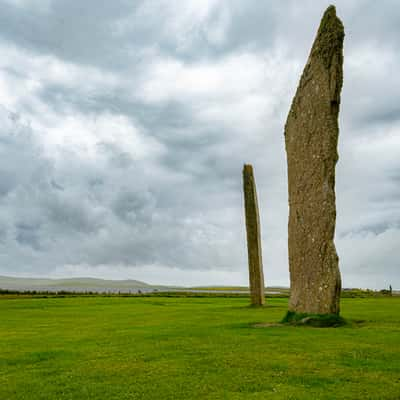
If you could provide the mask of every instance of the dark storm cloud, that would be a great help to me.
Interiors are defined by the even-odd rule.
[[[283,4],[254,1],[115,1],[56,1],[2,0],[1,4],[0,63],[0,273],[9,274],[92,273],[109,270],[112,278],[125,276],[118,267],[153,270],[140,278],[162,283],[170,273],[177,283],[197,283],[178,278],[187,271],[209,270],[207,284],[229,276],[240,270],[245,284],[246,266],[241,190],[241,169],[244,162],[254,163],[260,201],[267,283],[287,284],[287,193],[283,127],[292,96],[327,1],[288,1]],[[400,66],[398,18],[400,10],[395,1],[372,1],[337,2],[337,10],[346,25],[345,76],[340,127],[340,159],[337,176],[337,243],[345,285],[369,286],[399,283],[396,246],[400,237],[398,133],[400,125],[398,70]],[[159,277],[151,275],[157,266]]]
[[[114,23],[140,5],[141,1],[115,1],[111,2],[105,1],[88,0],[83,2],[58,1],[45,1],[40,5],[29,2],[1,2],[2,12],[0,16],[0,23],[2,27],[2,36],[20,46],[30,49],[34,49],[40,53],[51,54],[66,60],[81,63],[93,64],[118,65],[124,50],[121,46],[115,46],[114,36],[115,30]]]

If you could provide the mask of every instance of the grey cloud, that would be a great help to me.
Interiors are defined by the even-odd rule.
[[[61,1],[49,1],[49,8],[45,11],[38,8],[29,6],[23,7],[11,4],[7,2],[1,2],[2,12],[0,18],[0,22],[2,26],[2,36],[7,39],[29,49],[33,48],[40,53],[53,54],[65,60],[79,63],[113,65],[115,66],[122,62],[124,49],[114,46],[115,21],[121,18],[138,6],[141,2],[132,2],[123,0],[110,2],[89,0],[84,2]]]
[[[17,223],[16,226],[17,233],[16,234],[16,241],[22,245],[26,245],[31,247],[35,250],[40,250],[40,246],[38,234],[39,226],[37,226],[21,223]]]
[[[39,168],[42,164],[46,165],[50,163],[36,142],[35,132],[30,132],[30,148],[36,148],[33,159],[25,160],[37,172],[29,176],[35,180],[26,181],[15,179],[15,188],[3,199],[2,208],[10,229],[14,226],[15,235],[10,234],[2,245],[8,255],[7,264],[10,272],[21,267],[21,253],[27,245],[33,253],[30,262],[30,268],[50,269],[57,265],[87,263],[91,265],[102,264],[115,264],[140,265],[152,263],[174,266],[179,264],[193,269],[204,255],[202,245],[206,244],[218,261],[220,252],[207,238],[197,239],[198,233],[208,228],[197,222],[196,232],[191,232],[192,224],[188,222],[193,214],[190,210],[192,206],[190,187],[158,187],[151,180],[137,186],[134,178],[141,175],[141,167],[131,163],[126,164],[126,154],[120,153],[113,147],[103,149],[108,161],[103,171],[92,170],[72,154],[64,154],[64,160],[61,166],[53,163],[51,168]],[[10,140],[6,151],[12,158],[21,150]],[[9,133],[11,137],[19,128],[16,122]],[[121,157],[123,167],[114,161],[116,157]],[[174,209],[169,214],[169,208],[181,204],[179,210]],[[187,204],[181,201],[187,196]],[[205,257],[203,265],[208,264]],[[188,240],[193,246],[187,246]]]
[[[383,124],[387,123],[389,124],[397,122],[400,120],[400,108],[396,107],[397,106],[392,107],[388,106],[387,108],[375,111],[376,112],[372,111],[363,115],[362,121],[367,125],[372,124]]]

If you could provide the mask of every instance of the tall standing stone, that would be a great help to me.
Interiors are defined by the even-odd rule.
[[[338,118],[343,75],[343,51],[344,29],[341,21],[337,18],[335,7],[330,5],[324,13],[318,32],[305,67],[285,125],[285,138],[288,166],[289,214],[288,237],[291,290],[289,310],[299,313],[339,314],[341,283],[337,254],[334,243],[334,236],[336,215],[335,194],[335,166],[338,159],[337,147],[338,139]]]
[[[249,273],[251,300],[252,305],[257,306],[261,306],[265,304],[264,285],[264,281],[262,261],[260,226],[258,205],[255,181],[252,166],[250,165],[244,165],[243,172],[243,184],[245,211],[247,238],[248,254]]]

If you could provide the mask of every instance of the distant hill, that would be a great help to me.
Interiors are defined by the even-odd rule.
[[[158,288],[158,286],[153,286],[141,281],[133,280],[107,280],[92,278],[85,278],[53,279],[31,278],[23,278],[0,276],[0,289],[21,290],[25,290],[58,291],[62,290],[73,291],[131,291],[129,290],[136,291],[141,289],[150,290]]]
[[[0,290],[32,291],[55,292],[61,291],[74,292],[108,292],[115,293],[119,292],[126,293],[130,292],[134,293],[139,291],[143,292],[160,291],[169,291],[208,292],[245,293],[249,291],[249,287],[245,286],[208,286],[184,288],[184,287],[156,285],[151,285],[141,281],[135,280],[108,280],[85,277],[78,277],[63,279],[29,278],[24,278],[4,276],[0,276]],[[277,294],[288,293],[289,288],[274,287],[266,288],[266,294]]]

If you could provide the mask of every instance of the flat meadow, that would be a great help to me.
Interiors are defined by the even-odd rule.
[[[247,297],[74,297],[32,298],[0,296],[0,400],[24,399],[29,400],[46,399],[233,399],[400,399],[400,297],[342,298],[342,314],[350,323],[340,328],[323,328],[280,326],[254,327],[256,323],[279,322],[287,310],[287,298],[268,298],[265,308],[251,308]]]

